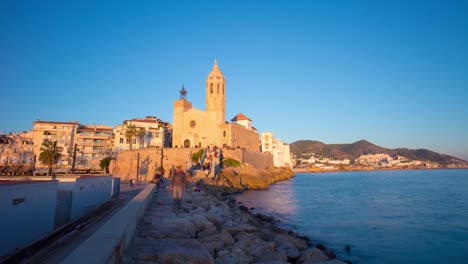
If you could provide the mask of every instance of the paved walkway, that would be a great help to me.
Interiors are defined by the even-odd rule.
[[[192,186],[185,191],[182,203],[182,207],[179,211],[174,205],[171,192],[165,187],[158,188],[155,194],[136,230],[132,245],[127,251],[124,258],[124,263],[214,263],[213,258],[208,251],[196,237],[198,231],[211,227],[212,231],[216,232],[216,228],[205,218],[200,218],[200,213],[206,212],[213,206],[213,200],[203,192],[193,192]],[[169,180],[165,179],[167,185]]]

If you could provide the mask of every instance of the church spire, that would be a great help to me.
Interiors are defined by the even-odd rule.
[[[219,64],[217,62],[217,58],[215,58],[214,63],[215,65]]]

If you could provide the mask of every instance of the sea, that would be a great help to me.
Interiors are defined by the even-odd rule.
[[[402,263],[468,263],[468,169],[441,169],[439,170],[408,170],[320,173],[298,173],[290,180],[276,183],[266,190],[249,190],[237,196],[236,200],[248,207],[253,207],[255,211],[275,217],[278,225],[310,237],[313,243],[320,243],[334,251],[340,260],[351,260],[353,264]],[[345,250],[346,246],[350,246],[350,251]]]

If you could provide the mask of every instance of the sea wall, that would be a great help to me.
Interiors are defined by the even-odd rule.
[[[118,260],[122,257],[123,253],[129,246],[137,228],[138,223],[144,214],[147,206],[151,202],[155,187],[155,184],[150,184],[120,210],[115,215],[96,231],[92,235],[61,262],[65,264],[84,263],[119,263]]]
[[[172,166],[181,166],[186,169],[191,165],[191,155],[200,150],[197,148],[147,148],[145,149],[138,149],[121,151],[116,155],[115,159],[111,161],[110,168],[110,172],[114,177],[119,177],[123,180],[135,179],[140,180],[151,180],[157,169],[162,164],[167,173]],[[273,155],[241,149],[227,149],[222,151],[225,158],[232,158],[256,168],[260,169],[273,168]]]

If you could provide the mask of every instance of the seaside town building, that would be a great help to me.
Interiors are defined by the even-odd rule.
[[[273,132],[265,132],[261,134],[261,148],[263,153],[269,153],[273,155],[274,167],[292,167],[291,157],[290,156],[290,146],[279,139],[275,139]]]
[[[34,153],[36,156],[36,167],[47,167],[40,162],[38,158],[40,154],[42,143],[48,141],[57,141],[57,146],[61,148],[61,158],[56,166],[60,168],[60,172],[64,173],[70,170],[92,171],[101,170],[99,163],[102,158],[112,155],[112,127],[100,125],[81,125],[78,121],[70,122],[42,121],[38,121],[33,122],[33,132]]]
[[[106,157],[112,156],[113,130],[112,126],[94,125],[80,125],[77,130],[75,148],[72,157],[72,164],[74,159],[75,161],[74,169],[81,171],[86,170],[100,170],[100,160]]]
[[[256,129],[251,124],[251,120],[241,113],[232,119],[232,123],[226,122],[226,81],[215,59],[214,65],[206,80],[206,107],[205,111],[193,108],[192,103],[186,99],[187,90],[183,87],[180,93],[180,99],[174,102],[173,129],[173,147],[197,147],[218,146],[236,148],[245,148],[245,149],[258,152],[260,143],[259,136]]]
[[[171,146],[172,136],[172,128],[170,124],[159,119],[153,116],[148,116],[144,119],[136,118],[129,120],[125,120],[122,125],[117,125],[114,131],[114,153],[117,153],[121,150],[129,150],[131,144],[133,149],[149,148],[154,147],[158,148],[169,147]],[[137,133],[138,134],[130,139],[126,137],[125,132],[129,125],[135,126]]]
[[[0,135],[0,175],[7,174],[5,175],[22,174],[31,174],[34,164],[35,156],[34,158],[33,141],[33,135],[31,131],[26,132],[14,133]]]
[[[38,160],[41,150],[42,143],[48,141],[56,141],[58,147],[62,148],[62,155],[57,165],[70,167],[72,163],[73,147],[74,149],[75,137],[76,133],[79,126],[79,122],[75,121],[71,122],[67,122],[45,121],[38,120],[33,123],[33,131],[34,153],[36,156],[36,167],[46,167]]]

